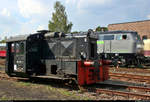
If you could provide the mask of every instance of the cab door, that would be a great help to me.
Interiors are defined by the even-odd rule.
[[[25,67],[25,41],[21,41],[19,42],[15,42],[15,47],[14,51],[15,49],[14,54],[14,72],[24,72],[25,73],[26,72]]]
[[[9,75],[11,75],[12,71],[13,73],[14,67],[14,43],[12,42],[7,42],[6,47],[6,65],[5,72]]]

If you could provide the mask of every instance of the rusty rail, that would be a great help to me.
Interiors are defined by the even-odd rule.
[[[150,92],[150,87],[136,86],[127,85],[119,84],[110,84],[106,83],[102,83],[100,84],[99,85],[99,86],[103,85],[107,86],[111,86],[115,87],[113,86],[120,87],[124,87],[128,89],[129,91],[133,89],[145,91],[143,92]]]
[[[116,95],[121,96],[129,98],[128,99],[132,97],[132,98],[135,97],[139,99],[139,98],[142,99],[146,99],[146,100],[150,99],[150,95],[139,94],[135,93],[127,92],[112,90],[102,89],[99,88],[95,90],[97,91],[95,92],[99,93],[103,93],[108,94],[113,96]]]
[[[117,72],[125,72],[138,73],[144,73],[149,74],[150,73],[150,69],[149,71],[150,68],[144,69],[134,68],[119,68],[117,69],[113,67],[112,69],[112,67],[108,69],[110,69],[110,71],[114,71],[115,70]]]
[[[150,82],[150,76],[138,75],[129,74],[115,73],[111,73],[110,71],[109,76],[114,78],[115,77],[119,78],[118,77],[120,78],[118,79],[125,78],[132,80],[136,80],[142,82]]]

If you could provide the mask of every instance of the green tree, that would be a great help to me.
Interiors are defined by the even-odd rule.
[[[6,43],[7,38],[6,35],[4,39],[0,41],[0,43]]]
[[[102,27],[98,26],[96,29],[96,31],[108,31],[108,28],[106,27]]]
[[[72,34],[80,33],[77,31],[73,31],[73,32],[70,33]]]
[[[101,31],[108,31],[108,28],[106,27],[101,27]]]
[[[96,29],[96,31],[101,31],[101,27],[99,25]]]
[[[67,15],[65,11],[65,7],[58,1],[56,1],[54,7],[55,12],[53,13],[52,14],[52,20],[50,20],[48,26],[49,30],[55,32],[59,32],[70,33],[73,25],[70,21],[68,24]]]

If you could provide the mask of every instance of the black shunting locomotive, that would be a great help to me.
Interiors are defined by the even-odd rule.
[[[63,79],[75,79],[78,84],[81,85],[91,84],[106,80],[108,79],[108,69],[101,60],[98,59],[97,50],[97,37],[94,33],[89,31],[87,32],[76,34],[66,34],[59,32],[52,32],[45,30],[41,31],[36,32],[38,33],[28,35],[24,35],[8,38],[6,44],[7,42],[6,49],[7,47],[6,66],[6,70],[5,68],[6,73],[10,76],[21,77],[47,77]]]

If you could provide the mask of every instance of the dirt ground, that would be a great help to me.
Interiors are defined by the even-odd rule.
[[[57,83],[53,83],[51,84],[47,83],[35,82],[36,83],[29,82],[25,80],[17,81],[0,80],[0,101],[3,100],[127,100],[126,98],[118,96],[114,96],[103,94],[97,95],[96,93],[88,92],[82,92],[73,88],[65,87],[63,84],[61,87],[61,83],[59,86]]]
[[[87,98],[80,97],[72,94],[63,89],[59,88],[57,88],[57,89],[49,85],[41,85],[25,82],[19,82],[4,80],[0,80],[0,100],[82,100]]]

